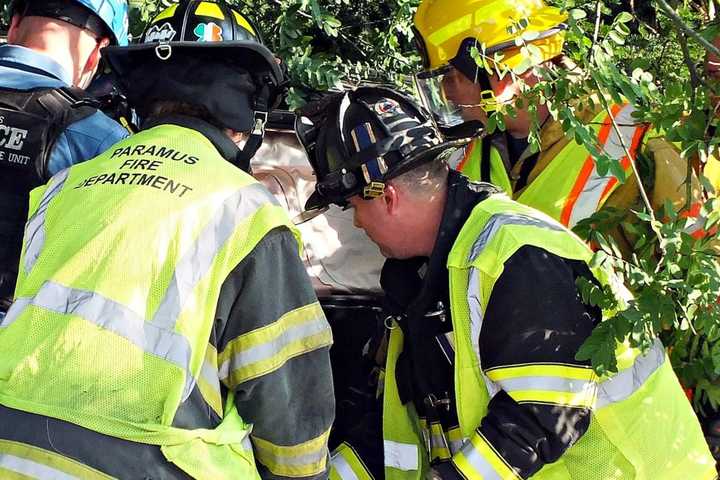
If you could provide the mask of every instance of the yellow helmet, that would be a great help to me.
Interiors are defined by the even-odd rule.
[[[478,66],[471,53],[474,47],[483,52],[489,64],[500,53],[496,67],[512,69],[516,73],[521,73],[533,66],[561,55],[565,37],[567,14],[557,8],[548,6],[541,0],[423,0],[419,6],[414,18],[415,41],[423,59],[424,70],[416,75],[416,84],[424,104],[431,111],[438,126],[447,137],[473,136],[483,125],[470,110],[479,107],[488,112],[498,108],[489,80],[482,67]],[[450,91],[449,86],[455,83],[458,73],[479,86],[478,91],[468,100],[469,95]],[[528,57],[516,40],[521,37],[534,46],[532,56]]]
[[[564,41],[564,24],[568,15],[557,8],[548,6],[541,0],[424,0],[419,6],[414,19],[414,24],[417,38],[426,68],[434,69],[447,64],[461,53],[465,44],[483,45],[489,57],[496,52],[503,52],[504,56],[501,63],[511,69],[518,67],[524,58],[515,42],[518,37],[529,32],[536,34],[530,43],[539,48],[543,55],[543,61],[551,59],[561,54]]]

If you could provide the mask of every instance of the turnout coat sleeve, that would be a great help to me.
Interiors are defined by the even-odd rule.
[[[601,311],[583,304],[575,286],[577,276],[592,277],[586,265],[581,262],[563,259],[537,247],[527,246],[521,248],[507,261],[490,297],[479,341],[482,370],[499,388],[490,402],[488,412],[471,440],[495,472],[504,472],[503,479],[529,478],[546,464],[554,462],[586,432],[590,424],[591,409],[586,405],[574,405],[558,392],[529,391],[512,387],[513,369],[526,367],[552,372],[553,367],[587,372],[588,363],[575,361],[575,353],[601,318]],[[463,478],[454,457],[452,462],[440,465],[439,470],[443,478]]]
[[[327,445],[330,428],[334,418],[334,398],[329,358],[329,350],[332,340],[330,328],[316,297],[298,252],[297,241],[290,231],[283,227],[270,232],[230,275],[223,285],[219,302],[215,338],[218,354],[218,363],[221,367],[221,378],[243,419],[253,425],[251,439],[257,465],[263,479],[302,478],[306,479],[325,478],[327,474],[328,451]]]

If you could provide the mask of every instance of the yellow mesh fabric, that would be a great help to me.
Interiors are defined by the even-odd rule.
[[[562,458],[563,463],[569,474],[569,478],[576,480],[594,480],[598,479],[609,480],[621,480],[634,477],[634,469],[619,449],[610,442],[595,418],[592,418],[589,429],[580,439]],[[542,469],[538,477],[543,478]]]
[[[596,412],[597,419],[610,441],[616,445],[626,446],[623,453],[637,470],[638,478],[668,479],[685,478],[706,478],[707,471],[713,468],[714,464],[691,406],[683,392],[667,358],[664,364],[638,391],[618,405],[608,406]]]
[[[630,396],[602,406],[594,405],[590,429],[559,461],[547,466],[532,478],[585,480],[598,479],[713,479],[714,464],[696,418],[666,358],[665,363],[641,385],[636,385],[641,379],[634,379]],[[480,321],[477,306],[469,304],[467,300],[469,279],[479,277],[483,312],[495,281],[502,272],[503,263],[522,245],[536,245],[562,257],[588,261],[591,254],[587,246],[567,231],[527,225],[504,225],[486,244],[483,251],[474,261],[470,261],[473,244],[493,214],[517,214],[542,219],[547,217],[501,196],[494,196],[478,205],[456,241],[448,262],[451,273],[450,285],[453,326],[456,336],[455,380],[460,424],[465,436],[480,425],[480,421],[485,414],[489,400],[484,380],[478,378],[479,367],[469,330],[471,323]],[[478,277],[469,277],[472,268],[479,270]],[[634,360],[633,351],[629,354],[626,364]]]
[[[228,212],[228,201],[256,181],[218,156],[216,149],[200,134],[174,125],[150,129],[120,143],[94,161],[73,166],[63,189],[51,202],[45,218],[45,241],[33,269],[18,282],[17,296],[33,298],[47,282],[95,296],[103,306],[85,315],[95,315],[95,321],[130,317],[124,324],[130,338],[148,338],[143,330],[162,305],[169,288],[180,284],[182,302],[160,319],[161,330],[175,336],[148,342],[148,353],[124,336],[73,313],[62,314],[34,306],[26,307],[8,327],[0,330],[0,344],[13,346],[0,355],[0,401],[9,407],[62,419],[111,436],[169,447],[176,457],[188,463],[199,462],[210,471],[225,472],[236,462],[248,463],[239,448],[246,434],[239,420],[212,430],[183,430],[170,427],[190,377],[180,365],[189,359],[190,376],[197,378],[204,358],[220,287],[226,276],[269,230],[284,225],[294,231],[284,210],[277,206],[263,206],[259,189],[247,193],[257,200],[242,203],[232,230],[215,235],[226,243],[211,246],[200,278],[177,282],[174,276],[183,259],[197,250],[201,233],[220,218],[217,212]],[[162,191],[163,182],[150,185],[104,182],[83,186],[87,179],[122,170],[125,159],[112,157],[124,148],[130,152],[148,145],[162,146],[186,154],[160,158],[155,169],[139,171],[161,176],[192,187],[181,196],[177,191]],[[169,359],[170,345],[186,344],[190,348]],[[129,153],[126,158],[143,158],[143,153]],[[86,295],[76,303],[87,306]],[[196,266],[191,263],[184,266],[186,272]],[[192,451],[203,452],[201,457],[190,455]],[[124,311],[120,317],[112,304]],[[190,165],[182,159],[196,158]]]

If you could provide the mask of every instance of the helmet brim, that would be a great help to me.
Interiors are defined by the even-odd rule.
[[[171,56],[200,57],[210,65],[212,62],[231,63],[246,69],[251,72],[265,71],[269,73],[276,86],[280,86],[283,82],[283,75],[275,57],[268,48],[256,42],[245,41],[202,42],[186,41],[165,43],[147,43],[124,47],[114,46],[103,49],[103,54],[114,73],[120,78],[125,77],[130,70],[136,70],[139,66],[151,63],[157,66],[157,74],[162,74],[162,64]]]
[[[436,159],[446,152],[453,151],[466,145],[470,139],[459,139],[444,142],[440,144],[430,147],[409,158],[400,164],[393,167],[392,174],[385,177],[385,181],[391,180],[423,164],[427,163]],[[332,204],[339,204],[356,195],[360,194],[364,185],[362,185],[357,188],[331,196],[322,194],[317,188],[308,199],[305,205],[305,212],[321,210]]]

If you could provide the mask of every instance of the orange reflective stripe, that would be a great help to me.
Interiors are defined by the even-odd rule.
[[[467,162],[472,156],[477,144],[481,141],[476,139],[475,139],[466,147],[465,154],[463,158],[457,167],[457,171],[462,172],[464,169]]]
[[[564,226],[568,226],[573,209],[579,198],[587,181],[594,170],[595,164],[594,158],[589,154],[585,162],[576,182],[573,187],[564,207],[561,216],[561,222]],[[612,128],[612,122],[610,118],[606,118],[599,133],[598,139],[600,144],[606,143]],[[620,109],[620,105],[613,105],[611,110],[614,117]]]
[[[613,174],[600,175],[593,157],[589,154],[565,204],[561,216],[561,223],[571,228],[581,220],[588,217],[600,209],[610,195],[618,185],[619,181]],[[607,156],[619,162],[621,166],[626,173],[631,169],[632,163],[631,159],[635,157],[639,146],[648,127],[644,125],[636,125],[632,115],[635,110],[633,106],[629,104],[612,106],[611,116],[607,116],[599,133],[599,144]],[[630,157],[626,154],[624,146],[629,147]],[[618,128],[614,128],[612,120],[615,117]]]
[[[701,215],[701,210],[703,206],[702,202],[698,202],[691,205],[690,209],[682,212],[679,214],[680,218],[691,219],[697,220],[690,226],[686,227],[685,232],[691,235],[695,239],[700,239],[717,234],[717,227],[713,227],[710,231],[704,229],[704,226],[707,219]]]

